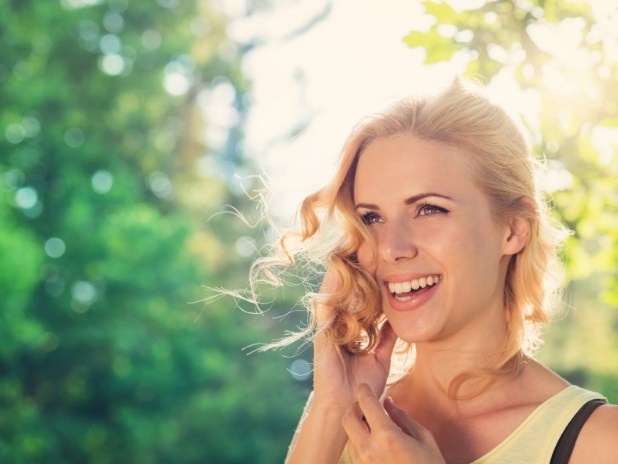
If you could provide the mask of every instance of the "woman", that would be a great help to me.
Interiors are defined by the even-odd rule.
[[[458,80],[448,90],[434,98],[403,100],[387,112],[365,121],[349,138],[333,182],[305,200],[301,209],[302,232],[284,234],[279,243],[279,254],[290,262],[322,252],[328,268],[319,294],[312,297],[315,358],[314,388],[289,451],[287,463],[402,463],[618,462],[618,407],[605,404],[602,396],[571,385],[532,358],[538,326],[547,322],[551,301],[556,295],[553,264],[559,233],[549,222],[534,180],[535,162],[518,128],[502,109],[490,103],[478,88]],[[396,381],[386,383],[394,361],[403,357],[406,361]],[[567,433],[565,429],[581,408],[581,412]],[[274,261],[264,262],[267,273]]]

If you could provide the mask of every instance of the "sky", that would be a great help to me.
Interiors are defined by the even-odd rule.
[[[293,214],[301,200],[327,182],[334,172],[338,156],[344,142],[354,125],[365,115],[380,109],[399,96],[428,91],[452,81],[458,65],[445,65],[432,70],[422,64],[424,52],[408,48],[401,39],[415,27],[428,27],[428,18],[423,15],[420,2],[399,0],[371,1],[335,0],[331,1],[285,1],[272,12],[237,20],[230,28],[231,37],[242,42],[256,36],[263,38],[264,44],[255,48],[245,57],[243,69],[251,83],[251,104],[246,127],[245,149],[254,157],[269,180],[273,192],[271,206],[273,213],[287,216]],[[289,35],[315,16],[324,17],[301,34]]]
[[[264,174],[272,191],[270,212],[287,220],[293,216],[303,198],[321,187],[332,177],[341,148],[352,128],[365,115],[380,110],[399,97],[412,94],[435,92],[449,84],[456,75],[463,73],[471,57],[461,50],[450,62],[428,66],[423,64],[425,50],[409,48],[402,39],[413,30],[426,31],[434,19],[424,14],[420,0],[276,0],[273,8],[247,16],[246,0],[221,0],[223,8],[232,20],[227,31],[231,38],[242,45],[256,40],[260,43],[244,56],[243,71],[250,83],[250,104],[245,130],[244,150],[257,161],[258,174]],[[523,118],[533,130],[539,126],[540,94],[532,88],[522,93],[513,77],[514,71],[525,57],[517,47],[507,50],[493,48],[505,67],[490,81],[487,94],[516,118]],[[574,18],[558,25],[537,25],[527,32],[542,46],[552,48],[555,56],[575,68],[586,68],[593,57],[580,54],[578,48],[582,40],[582,22]],[[597,23],[596,32],[613,38],[618,14],[607,14],[617,0],[592,0],[596,17],[610,19]],[[549,192],[569,187],[573,177],[557,162],[553,162],[542,182]],[[582,82],[548,72],[552,87],[564,90],[566,95],[571,94],[574,86],[586,90],[590,98],[595,98],[594,79]],[[610,134],[598,134],[599,150],[610,154],[605,157],[611,159],[618,137],[615,131]],[[471,8],[485,0],[450,0],[451,5]],[[605,50],[609,58],[618,58],[618,45]]]

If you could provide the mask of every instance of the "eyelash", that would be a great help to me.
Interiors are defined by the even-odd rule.
[[[424,203],[419,205],[416,211],[416,216],[429,216],[434,214],[443,213],[449,213],[446,209],[430,203]],[[369,225],[379,223],[382,219],[377,213],[373,212],[368,212],[360,216],[364,224]]]
[[[362,215],[362,220],[365,225],[369,225],[373,224],[378,223],[380,219],[381,219],[379,215],[374,212],[369,212]],[[375,221],[373,220],[375,217]]]
[[[446,209],[430,203],[424,203],[420,205],[419,206],[417,210],[417,215],[420,215],[425,216],[430,215],[438,213],[449,213]],[[428,214],[427,210],[432,210]],[[420,213],[424,212],[424,214]]]

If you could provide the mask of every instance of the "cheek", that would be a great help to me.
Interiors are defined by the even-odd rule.
[[[367,243],[363,243],[358,249],[357,253],[357,257],[360,264],[369,272],[373,274],[376,270],[377,264],[375,249],[372,245]]]

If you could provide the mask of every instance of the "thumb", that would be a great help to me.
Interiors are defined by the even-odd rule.
[[[315,296],[313,304],[314,308],[314,315],[318,331],[328,328],[332,323],[335,318],[335,308],[324,301],[328,295],[337,291],[341,284],[338,274],[330,267],[325,273],[319,294]]]
[[[383,363],[386,367],[390,367],[391,357],[394,347],[398,338],[393,329],[390,323],[387,320],[382,326],[380,330],[380,339],[375,351],[375,354],[378,360]]]

